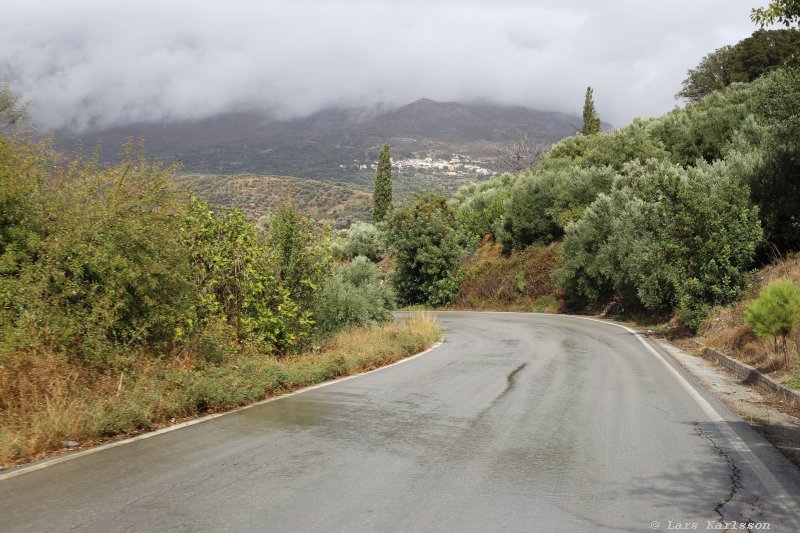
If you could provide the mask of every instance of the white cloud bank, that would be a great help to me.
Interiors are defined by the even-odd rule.
[[[223,111],[264,109],[284,117],[301,116],[332,106],[354,106],[378,103],[401,105],[422,97],[448,101],[484,100],[580,114],[586,85],[593,85],[597,108],[604,121],[622,125],[634,117],[663,113],[676,105],[674,98],[686,73],[705,53],[748,36],[755,28],[748,18],[753,0],[540,0],[536,1],[486,0],[371,1],[345,0],[157,0],[0,0],[0,79],[10,80],[31,104],[32,116],[42,128],[102,126],[140,121],[201,119]]]

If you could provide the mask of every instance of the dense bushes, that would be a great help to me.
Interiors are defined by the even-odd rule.
[[[388,222],[389,242],[396,261],[396,268],[392,279],[400,304],[427,304],[435,306],[448,305],[454,300],[460,283],[458,269],[459,262],[466,254],[466,242],[462,234],[456,230],[456,213],[441,194],[418,195],[413,203],[395,210],[390,216]]]
[[[28,250],[16,258],[16,269],[3,271],[3,285],[8,288],[6,327],[13,330],[11,337],[16,345],[32,347],[43,343],[56,349],[67,351],[89,364],[106,364],[118,349],[145,344],[170,352],[180,329],[186,325],[197,302],[190,278],[189,251],[176,227],[186,214],[186,206],[170,178],[170,171],[148,163],[129,150],[122,163],[101,172],[91,163],[75,162],[56,171],[40,189],[28,209],[42,217],[34,231],[35,237],[14,238],[6,248],[5,260],[22,246]],[[4,172],[15,173],[13,165]]]
[[[704,316],[708,306],[728,303],[739,295],[745,281],[744,274],[751,263],[755,249],[762,237],[756,209],[750,205],[746,186],[727,176],[725,164],[709,165],[686,169],[665,161],[651,160],[643,164],[636,162],[627,164],[610,195],[601,195],[589,208],[582,219],[568,227],[564,245],[564,264],[557,277],[569,296],[578,296],[589,302],[614,298],[652,310],[682,309],[685,323],[695,327]]]
[[[109,369],[133,352],[155,358],[178,355],[192,349],[207,360],[219,360],[219,349],[229,349],[234,341],[265,353],[284,354],[343,327],[388,319],[389,297],[359,302],[367,307],[344,317],[324,315],[325,305],[318,300],[329,294],[319,289],[335,274],[327,243],[329,234],[291,205],[283,205],[269,218],[265,232],[246,220],[240,212],[217,210],[192,198],[175,184],[173,169],[149,163],[132,146],[127,148],[120,163],[103,169],[93,161],[67,160],[63,163],[47,147],[20,136],[0,135],[0,357],[17,350],[48,351],[62,354],[89,367]]]
[[[317,334],[324,336],[344,328],[362,324],[384,322],[392,319],[391,311],[394,307],[394,296],[388,285],[380,281],[378,268],[364,256],[358,256],[351,263],[339,265],[321,286],[315,313],[316,328]]]
[[[658,118],[642,119],[616,131],[589,136],[578,135],[555,144],[532,172],[499,177],[461,190],[453,201],[462,230],[479,239],[488,234],[507,256],[533,245],[543,245],[563,239],[560,265],[554,277],[572,307],[601,306],[613,303],[643,311],[665,313],[678,310],[685,323],[696,328],[711,307],[731,302],[743,292],[750,269],[773,254],[800,249],[799,187],[796,179],[800,150],[800,85],[790,72],[770,67],[771,72],[751,82],[735,84]]]

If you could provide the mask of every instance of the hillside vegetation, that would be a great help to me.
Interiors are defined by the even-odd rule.
[[[393,321],[394,294],[381,280],[379,270],[364,257],[346,264],[333,260],[333,235],[287,200],[260,225],[248,221],[240,211],[213,208],[178,186],[174,169],[146,160],[139,149],[128,144],[120,162],[107,167],[92,159],[66,158],[47,143],[34,141],[29,130],[12,128],[0,134],[0,464],[18,461],[61,447],[64,441],[99,439],[155,427],[172,419],[239,405],[303,385],[365,369],[410,354],[433,342],[439,335],[431,319],[409,320],[398,326]],[[16,97],[4,89],[0,103],[0,127],[17,121]]]
[[[256,220],[271,213],[289,198],[303,211],[312,216],[316,221],[334,226],[348,227],[353,221],[370,219],[372,197],[369,192],[345,185],[316,180],[279,176],[181,174],[178,180],[192,189],[201,198],[216,206],[241,211],[250,220]]]
[[[792,176],[796,171],[798,90],[791,74],[779,68],[748,84],[735,85],[658,118],[634,121],[631,125],[612,132],[572,137],[553,146],[533,172],[502,176],[464,188],[453,200],[463,230],[476,236],[487,234],[508,253],[562,240],[560,265],[553,275],[570,308],[615,309],[658,314],[675,311],[688,326],[697,327],[713,307],[734,302],[747,286],[748,271],[769,258],[770,250],[796,251],[800,242],[795,212],[799,196]]]

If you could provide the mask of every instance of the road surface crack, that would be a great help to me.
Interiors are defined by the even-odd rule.
[[[725,525],[726,521],[723,511],[725,507],[736,495],[743,488],[742,479],[742,472],[736,465],[726,450],[720,447],[712,437],[705,433],[699,422],[695,422],[694,425],[696,434],[708,441],[715,453],[727,463],[730,469],[729,482],[730,490],[726,497],[719,501],[714,510],[719,517],[717,521]],[[724,531],[728,531],[727,527]]]
[[[517,374],[521,371],[527,366],[527,362],[521,364],[511,372],[507,375],[507,383],[506,387],[503,391],[495,400],[496,401],[502,398],[508,394],[513,389],[516,384],[516,378]]]

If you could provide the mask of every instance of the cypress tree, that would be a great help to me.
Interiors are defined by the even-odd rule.
[[[373,194],[373,221],[376,223],[384,220],[392,205],[391,159],[388,144],[384,144],[379,153],[375,183]]]
[[[581,131],[582,134],[587,135],[592,135],[600,132],[601,121],[596,111],[593,100],[593,90],[591,86],[588,86],[586,93],[583,111],[583,125]]]

